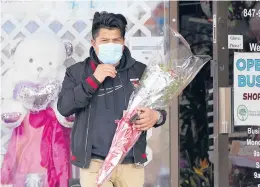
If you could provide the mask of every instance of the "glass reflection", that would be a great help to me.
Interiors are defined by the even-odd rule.
[[[229,50],[230,78],[230,85],[233,85],[233,70],[234,52],[253,52],[252,44],[258,45],[260,41],[259,38],[259,25],[260,18],[255,14],[259,11],[260,3],[255,1],[235,1],[229,3],[228,12],[229,19],[228,26],[228,35],[243,35],[243,41],[244,49],[236,50]],[[257,157],[247,156],[250,152],[250,149],[254,149],[258,150],[258,147],[248,146],[246,144],[247,139],[255,140],[259,140],[259,135],[248,135],[247,130],[248,127],[242,126],[234,126],[234,134],[230,139],[231,150],[230,151],[230,169],[229,173],[230,179],[230,186],[234,187],[247,186],[257,186],[260,182],[259,178],[255,178],[254,173],[255,172],[260,170],[256,168]],[[258,128],[253,126],[252,126],[252,128]]]
[[[148,138],[147,142],[149,147],[147,149],[148,158],[152,159],[147,163],[145,167],[145,183],[144,187],[168,187],[170,178],[170,161],[169,154],[170,156],[169,143],[169,122],[167,121],[163,126],[158,128],[151,131],[152,136]],[[142,30],[138,29],[133,35],[133,37],[161,36],[163,26],[168,20],[168,14],[169,2],[161,1],[145,1],[146,6],[149,6],[144,9],[140,7],[135,10],[133,15],[135,16],[137,20],[142,20],[146,15],[149,8],[151,16],[147,18],[144,22],[144,26],[149,30],[150,34],[148,35]],[[127,23],[129,23],[128,30],[132,28],[134,25],[131,21]],[[136,2],[132,1],[134,2],[129,2],[128,6]]]
[[[164,23],[168,21],[169,2],[165,1],[92,1],[72,1],[68,2],[62,1],[53,1],[37,3],[33,3],[33,6],[28,6],[24,8],[15,9],[15,3],[9,6],[9,9],[1,12],[4,19],[1,23],[1,33],[5,33],[1,37],[1,50],[3,57],[1,61],[2,72],[8,69],[12,63],[10,51],[11,46],[8,43],[14,39],[20,37],[24,38],[31,33],[42,30],[46,30],[56,34],[64,40],[68,40],[73,42],[74,48],[73,56],[66,60],[65,65],[67,67],[77,62],[84,60],[88,55],[90,44],[90,38],[91,20],[95,11],[104,11],[123,13],[128,18],[128,27],[127,40],[131,37],[147,37],[160,36]],[[147,139],[148,143],[147,153],[150,160],[145,167],[145,187],[165,187],[169,186],[169,152],[169,121],[162,128],[153,129],[150,133],[151,136]],[[79,172],[77,168],[73,167],[73,179],[71,183],[78,184]],[[1,136],[1,140],[7,139],[11,132],[5,129]],[[1,144],[2,152],[7,146],[9,141]],[[37,11],[37,7],[42,7],[41,11]],[[5,151],[0,154],[4,155]]]

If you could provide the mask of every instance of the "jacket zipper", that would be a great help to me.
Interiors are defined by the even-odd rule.
[[[132,147],[133,151],[134,162],[136,163],[135,150],[134,152],[135,149],[133,145],[133,149]],[[118,76],[123,89],[124,89],[124,88],[120,75],[120,73],[118,73]],[[126,105],[126,97],[124,92],[124,99],[126,108],[128,105],[127,103]],[[127,79],[127,81],[128,81],[128,80]]]
[[[85,162],[83,167],[84,169],[87,163],[87,148],[88,140],[89,126],[89,122],[91,110],[92,106],[91,108],[91,104],[90,104],[88,116],[87,123],[87,132],[86,136],[85,151]]]
[[[118,76],[121,84],[122,86],[123,91],[124,89],[124,88],[121,78],[120,73],[118,73]],[[128,105],[126,103],[126,97],[124,92],[124,99],[126,108]]]
[[[136,164],[135,149],[133,145],[133,151],[134,163]]]

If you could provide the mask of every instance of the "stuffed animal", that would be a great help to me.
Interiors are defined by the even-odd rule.
[[[10,184],[14,187],[26,186],[27,187],[56,187],[60,186],[64,187],[68,187],[68,181],[71,175],[71,170],[69,161],[70,153],[69,149],[70,135],[70,128],[73,122],[73,117],[65,118],[61,116],[57,110],[57,99],[65,73],[66,69],[64,65],[65,60],[72,54],[72,45],[68,42],[62,42],[57,36],[47,33],[39,32],[31,35],[22,40],[15,41],[16,44],[12,50],[14,65],[3,75],[2,84],[2,123],[5,127],[13,129],[12,135],[8,145],[7,153],[5,154],[1,171],[1,184]]]
[[[25,116],[28,111],[36,112],[47,108],[47,106],[52,105],[56,115],[61,124],[72,126],[71,118],[66,119],[58,113],[56,103],[59,90],[65,74],[64,60],[72,54],[72,47],[70,43],[63,43],[54,35],[43,33],[36,33],[23,40],[14,41],[15,45],[11,51],[13,55],[14,66],[5,73],[2,79],[2,120],[6,127],[12,128],[20,125]]]

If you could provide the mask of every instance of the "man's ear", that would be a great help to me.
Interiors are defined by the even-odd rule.
[[[126,45],[125,39],[123,43],[123,48],[122,48],[124,52]]]
[[[124,51],[126,44],[126,39],[124,39],[123,42],[123,51]]]
[[[96,53],[98,51],[97,47],[98,47],[96,44],[96,42],[93,38],[91,41],[91,44],[95,51]]]
[[[94,39],[91,39],[91,44],[94,48],[96,44]]]

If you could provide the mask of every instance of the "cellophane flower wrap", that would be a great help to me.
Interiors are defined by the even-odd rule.
[[[97,185],[100,186],[109,179],[116,166],[120,164],[139,138],[142,132],[133,128],[133,124],[129,121],[136,113],[136,109],[139,107],[149,107],[155,109],[162,109],[168,106],[168,105],[173,98],[178,96],[192,80],[204,65],[210,60],[210,56],[203,55],[197,56],[193,55],[187,42],[179,33],[168,27],[165,27],[163,41],[158,46],[164,47],[164,53],[158,51],[153,57],[147,66],[145,72],[144,72],[140,81],[140,85],[135,89],[130,98],[127,110],[121,120],[117,121],[117,128],[108,154],[97,176]],[[176,46],[171,50],[165,51],[165,50],[170,44]]]

